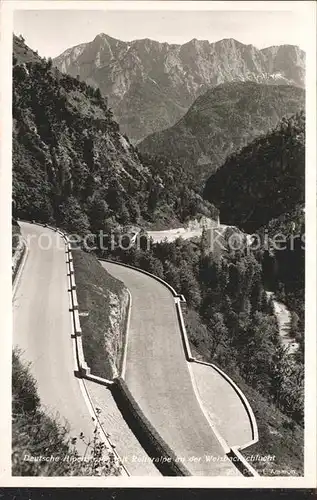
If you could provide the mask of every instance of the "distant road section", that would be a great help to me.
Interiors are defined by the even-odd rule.
[[[13,344],[18,346],[22,351],[22,359],[31,363],[30,370],[37,382],[39,394],[42,404],[51,415],[58,414],[62,422],[66,419],[70,425],[71,436],[79,436],[81,431],[88,437],[93,435],[94,426],[82,393],[79,380],[74,377],[74,364],[71,334],[71,320],[67,289],[67,276],[65,247],[60,235],[48,229],[36,225],[19,222],[23,236],[28,242],[29,250],[27,259],[13,299]],[[78,446],[79,452],[84,451],[84,446]],[[48,247],[48,240],[52,240],[52,245]]]
[[[186,239],[197,238],[201,237],[204,228],[215,228],[219,226],[219,221],[204,217],[201,221],[195,220],[195,219],[188,222],[187,227],[179,227],[177,228],[158,231],[147,231],[147,234],[153,239],[154,243],[161,242],[165,240],[169,242],[175,241],[178,238]]]
[[[125,379],[131,392],[146,416],[162,437],[193,475],[220,476],[239,475],[237,469],[230,461],[208,422],[198,401],[189,364],[185,357],[173,296],[166,287],[154,279],[138,271],[108,262],[101,262],[107,271],[126,285],[132,294],[132,306],[129,331],[126,372]]]

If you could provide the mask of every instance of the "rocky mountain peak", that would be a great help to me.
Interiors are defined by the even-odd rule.
[[[171,126],[183,116],[195,99],[209,88],[229,81],[251,81],[262,83],[294,85],[304,87],[305,54],[298,47],[290,46],[270,47],[260,50],[251,45],[246,45],[232,38],[228,38],[211,43],[207,40],[199,40],[195,38],[182,45],[163,43],[148,38],[126,42],[115,39],[101,32],[93,41],[69,49],[55,59],[54,64],[62,71],[78,77],[91,85],[98,86],[103,94],[109,97],[109,102],[122,129],[133,141],[137,141],[154,132]]]
[[[237,46],[243,46],[245,45],[235,39],[231,38],[224,38],[214,43],[215,46],[220,46],[224,47],[229,48]]]

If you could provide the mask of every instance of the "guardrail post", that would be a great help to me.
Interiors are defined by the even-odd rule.
[[[74,274],[70,274],[69,276],[70,280],[70,289],[72,290],[76,290],[76,285],[75,281]]]
[[[82,331],[80,323],[78,310],[74,310],[73,312],[74,320],[74,330],[76,337],[78,336],[82,336]]]
[[[71,294],[72,296],[72,310],[75,311],[79,309],[79,306],[77,296],[76,290],[72,290]]]
[[[68,275],[74,275],[74,272],[73,261],[68,261],[69,267]]]
[[[90,366],[89,368],[84,358],[82,343],[82,338],[80,337],[78,338],[76,338],[77,345],[78,359],[78,363],[79,373],[81,376],[85,376],[90,374]]]

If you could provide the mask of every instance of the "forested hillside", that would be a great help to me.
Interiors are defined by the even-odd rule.
[[[305,102],[305,90],[296,87],[284,85],[268,85],[251,82],[231,82],[222,84],[210,89],[196,100],[185,115],[173,127],[151,135],[138,144],[138,149],[143,153],[166,156],[170,159],[180,161],[186,173],[191,173],[198,185],[203,186],[206,179],[224,163],[228,155],[236,152],[259,136],[268,132],[277,125],[283,117],[294,114],[304,108]]]
[[[13,74],[13,195],[15,202],[14,216],[62,225],[69,230],[81,233],[111,228],[117,224],[150,224],[161,220],[169,223],[197,215],[200,211],[210,213],[212,206],[190,189],[170,163],[168,172],[162,170],[160,177],[150,165],[144,166],[141,162],[138,153],[126,137],[120,134],[119,126],[114,120],[106,99],[102,97],[99,90],[60,72],[52,66],[52,61],[41,59],[25,45],[22,39],[14,37]],[[181,206],[189,206],[185,211]],[[163,183],[168,182],[168,189]]]
[[[277,128],[270,133],[255,140],[239,153],[231,155],[217,172],[209,178],[206,184],[204,195],[213,201],[219,209],[222,222],[234,224],[248,232],[257,232],[261,237],[263,249],[258,256],[263,266],[263,276],[267,287],[273,291],[279,299],[286,303],[291,310],[292,318],[291,332],[303,347],[304,335],[305,248],[305,214],[304,210],[305,194],[305,113],[301,112],[287,119],[283,119]],[[279,234],[283,239],[279,245],[274,240]],[[266,240],[269,245],[264,246]]]
[[[276,129],[266,135],[256,139],[238,153],[230,155],[221,168],[209,178],[205,186],[204,195],[208,200],[212,200],[219,209],[222,222],[237,225],[247,232],[251,232],[268,223],[270,220],[294,209],[296,205],[304,203],[305,189],[305,116],[303,111],[287,119],[283,119]]]
[[[305,214],[304,205],[297,203],[293,209],[269,221],[266,225],[261,227],[257,231],[263,242],[265,237],[271,242],[278,235],[283,235],[286,242],[275,246],[275,249],[271,244],[269,250],[262,253],[261,260],[263,268],[263,278],[267,287],[273,291],[278,299],[286,304],[291,313],[290,335],[301,345],[297,355],[303,362],[304,354],[305,314]]]

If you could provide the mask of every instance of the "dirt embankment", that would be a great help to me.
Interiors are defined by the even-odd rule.
[[[73,253],[79,308],[79,313],[83,336],[83,346],[85,359],[93,374],[107,379],[111,379],[119,374],[125,331],[126,320],[129,296],[124,284],[111,276],[101,265],[95,256],[76,249]]]

